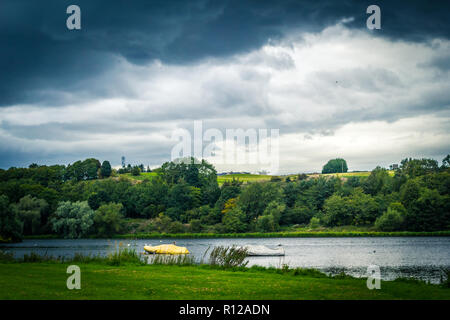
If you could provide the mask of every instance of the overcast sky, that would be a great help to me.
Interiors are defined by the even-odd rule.
[[[23,1],[1,0],[0,8],[0,168],[33,164],[66,164],[89,157],[110,161],[113,166],[119,166],[123,154],[129,163],[156,166],[169,159],[173,145],[172,134],[177,127],[193,131],[194,120],[202,120],[204,128],[216,128],[222,131],[233,128],[280,129],[280,173],[319,171],[328,159],[342,157],[346,159],[350,170],[369,170],[378,165],[387,166],[406,157],[431,157],[440,161],[450,150],[450,30],[448,2],[436,1],[227,1]],[[66,8],[73,3],[81,7],[81,30],[68,30]],[[368,30],[366,9],[372,3],[381,7],[381,30]],[[237,166],[233,171],[246,170],[247,166]],[[218,165],[219,171],[227,169]]]

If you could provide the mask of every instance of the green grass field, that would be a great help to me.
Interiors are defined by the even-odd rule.
[[[66,281],[69,276],[66,272],[67,264],[55,263],[0,263],[0,299],[201,299],[369,299],[450,299],[450,289],[415,281],[402,280],[381,282],[381,290],[369,290],[366,285],[366,280],[347,277],[341,279],[328,277],[311,272],[295,275],[292,271],[284,274],[282,270],[263,270],[248,268],[243,271],[231,271],[203,266],[133,265],[111,266],[103,264],[78,264],[81,270],[81,290],[67,290]]]
[[[247,174],[230,174],[226,175],[217,176],[217,180],[220,187],[225,181],[232,181],[233,179],[237,179],[244,183],[259,182],[270,181],[272,177],[271,175]],[[308,174],[308,176],[313,178],[323,176],[334,176],[346,178],[355,176],[360,177],[366,177],[370,175],[371,171],[363,171],[361,172],[348,172],[344,173],[322,174],[319,173],[315,174]],[[124,176],[133,180],[137,180],[142,181],[151,179],[156,176],[157,176],[157,172],[144,172],[137,176],[133,176],[129,173],[122,174],[118,176]],[[295,180],[298,175],[289,175],[287,176],[279,176],[283,179],[289,176],[291,179]],[[390,169],[389,173],[392,177],[394,175],[394,171]]]
[[[236,179],[240,181],[245,183],[254,182],[261,182],[268,181],[272,178],[271,177],[270,175],[247,174],[230,174],[228,175],[222,175],[217,177],[217,180],[220,186],[221,185],[227,181],[231,181],[234,179]]]
[[[157,176],[157,173],[155,172],[143,172],[138,176],[134,176],[130,174],[132,173],[126,173],[118,175],[120,176],[124,176],[131,179],[135,180],[139,180],[141,181],[145,180],[149,180]]]

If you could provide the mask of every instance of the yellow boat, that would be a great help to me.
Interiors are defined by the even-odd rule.
[[[189,254],[189,252],[186,247],[181,247],[171,244],[163,244],[165,245],[153,246],[144,246],[144,250],[149,253],[156,254]]]

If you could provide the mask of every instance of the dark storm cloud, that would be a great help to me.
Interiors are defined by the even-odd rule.
[[[347,27],[364,29],[367,16],[365,9],[373,2],[363,1],[242,1],[208,1],[204,0],[188,1],[65,1],[19,1],[5,0],[0,3],[0,71],[0,107],[24,103],[59,105],[99,96],[120,96],[128,93],[100,77],[118,65],[118,57],[122,57],[132,64],[141,65],[158,59],[165,63],[174,64],[192,63],[206,57],[222,57],[255,49],[266,43],[270,39],[275,41],[291,31],[318,31],[344,18],[354,17]],[[382,29],[376,34],[389,37],[422,42],[435,36],[448,38],[450,31],[448,20],[449,2],[405,1],[376,1],[382,11]],[[82,31],[70,31],[66,29],[66,7],[72,4],[80,5],[82,15]],[[438,65],[448,61],[435,61]]]

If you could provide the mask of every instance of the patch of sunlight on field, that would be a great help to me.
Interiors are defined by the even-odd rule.
[[[135,176],[131,175],[131,173],[120,174],[120,176],[124,176],[131,179],[138,180],[148,180],[152,179],[152,178],[157,176],[157,173],[155,172],[141,172],[139,176]]]
[[[270,180],[272,176],[268,175],[248,174],[229,174],[227,175],[222,175],[217,177],[217,180],[219,184],[220,185],[227,181],[231,181],[234,179],[233,178],[240,181],[245,183],[252,182],[259,182],[268,181]]]

